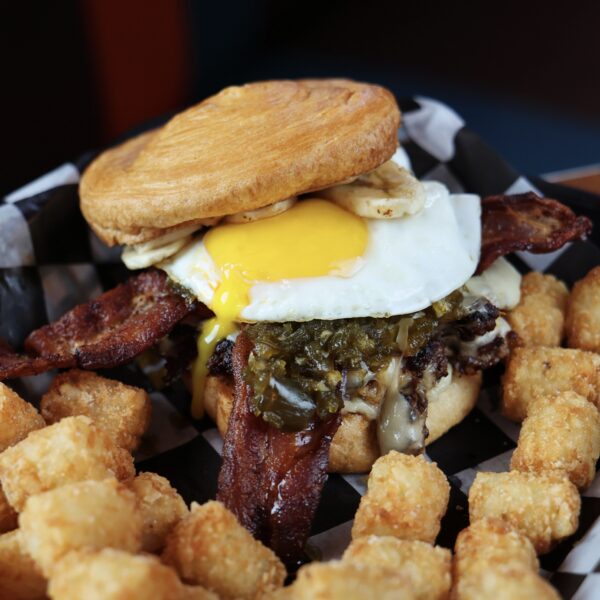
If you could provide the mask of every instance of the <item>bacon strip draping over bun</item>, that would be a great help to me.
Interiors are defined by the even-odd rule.
[[[529,193],[514,195],[500,195],[487,197],[482,200],[482,248],[477,273],[481,273],[498,258],[515,251],[526,250],[536,253],[544,253],[557,250],[570,241],[583,238],[591,231],[592,223],[587,217],[575,215],[571,209],[556,200],[538,197],[535,193]]]
[[[296,566],[300,560],[326,477],[330,443],[341,421],[341,415],[334,415],[325,421],[315,421],[302,432],[287,432],[277,429],[252,413],[248,402],[251,392],[244,380],[244,373],[251,350],[251,340],[242,332],[237,339],[233,351],[233,363],[235,387],[235,399],[224,444],[217,498],[226,505],[252,534],[272,548],[289,567]]]
[[[127,362],[152,346],[163,337],[182,319],[198,308],[198,303],[183,296],[169,285],[167,275],[160,271],[150,268],[87,303],[76,306],[57,321],[32,332],[25,342],[26,355],[10,352],[5,345],[0,351],[0,380],[40,373],[55,368],[67,368],[76,367],[91,369],[113,367]]]

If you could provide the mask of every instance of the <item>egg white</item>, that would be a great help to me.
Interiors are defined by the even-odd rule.
[[[479,196],[469,194],[450,194],[443,184],[425,181],[427,197],[426,207],[417,215],[396,219],[367,220],[369,239],[366,251],[353,265],[346,265],[343,273],[311,278],[286,279],[275,282],[255,282],[250,288],[248,305],[242,310],[240,320],[246,322],[277,322],[364,317],[383,317],[407,314],[423,309],[460,287],[474,274],[479,258],[481,236]],[[187,288],[205,304],[210,306],[221,275],[201,239],[196,239],[173,257],[160,265],[174,280]]]

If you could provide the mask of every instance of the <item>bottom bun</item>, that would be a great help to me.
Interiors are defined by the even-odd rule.
[[[375,461],[380,455],[376,432],[376,420],[368,420],[364,415],[350,413],[343,416],[342,422],[332,441],[329,458],[329,472],[344,473],[357,473],[368,472]],[[451,384],[429,401],[426,424],[430,433],[425,443],[433,442],[455,425],[462,421],[475,405],[481,385],[481,373],[469,376],[463,375],[453,376]],[[233,401],[233,387],[225,378],[210,376],[206,379],[205,398],[205,406],[208,414],[216,423],[221,436],[225,435]]]

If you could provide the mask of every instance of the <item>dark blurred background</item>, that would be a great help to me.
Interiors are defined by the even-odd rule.
[[[435,97],[453,106],[489,143],[525,173],[536,174],[600,163],[600,3],[590,0],[557,5],[546,1],[462,2],[420,2],[337,0],[97,0],[38,2],[25,0],[1,3],[0,30],[3,81],[2,140],[6,158],[0,177],[1,195],[89,149],[101,147],[150,120],[193,103],[225,86],[259,79],[310,76],[345,76],[385,84],[398,96],[426,95]]]

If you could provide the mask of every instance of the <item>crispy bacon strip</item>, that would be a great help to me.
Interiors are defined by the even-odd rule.
[[[79,367],[89,369],[113,367],[127,362],[152,346],[165,335],[181,320],[197,308],[197,303],[185,298],[168,284],[168,278],[163,272],[156,270],[147,270],[87,303],[76,306],[54,323],[45,326],[31,333],[25,342],[26,355],[19,355],[5,351],[0,353],[0,380],[38,373],[54,368]]]
[[[536,253],[544,253],[559,249],[569,241],[582,238],[591,232],[592,224],[588,217],[576,216],[571,209],[556,200],[540,197],[531,192],[525,194],[489,196],[482,200],[482,248],[477,273],[480,273],[490,266],[497,258],[518,250],[526,250]]]
[[[55,368],[67,368],[72,365],[37,357],[32,357],[22,354],[15,353],[6,342],[0,339],[0,381],[9,378],[21,377],[39,374]]]
[[[309,532],[313,516],[319,501],[326,476],[330,443],[341,421],[340,415],[334,415],[326,421],[315,421],[305,430],[297,433],[281,431],[253,414],[249,406],[250,390],[244,380],[244,373],[251,350],[251,340],[243,333],[238,336],[233,352],[233,361],[235,388],[235,398],[223,449],[223,461],[219,477],[217,498],[229,508],[252,534],[272,548],[289,567],[299,564]]]

